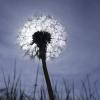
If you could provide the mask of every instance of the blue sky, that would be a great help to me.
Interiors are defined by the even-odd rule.
[[[56,59],[52,61],[48,62],[48,69],[51,76],[57,78],[58,80],[63,78],[77,80],[84,79],[84,78],[88,73],[92,78],[94,80],[99,80],[100,74],[100,27],[99,29],[100,23],[100,1],[98,0],[0,0],[0,70],[2,71],[2,68],[6,74],[11,73],[13,73],[12,72],[14,68],[14,61],[16,58],[17,66],[17,74],[22,73],[22,81],[25,86],[31,86],[34,81],[33,77],[34,78],[36,74],[36,70],[38,65],[39,64],[32,60],[28,57],[22,56],[24,55],[23,51],[19,49],[19,48],[16,44],[16,36],[20,27],[22,26],[27,19],[28,18],[35,14],[39,14],[42,13],[54,16],[55,18],[61,22],[66,29],[66,31],[68,35],[68,41],[66,45],[67,45],[65,49],[61,55]],[[40,68],[39,78],[41,79],[42,75],[43,75],[41,67]],[[2,80],[2,73],[0,75],[0,80]]]

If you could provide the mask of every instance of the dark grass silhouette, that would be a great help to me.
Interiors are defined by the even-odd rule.
[[[11,79],[10,74],[6,80],[6,78],[4,72],[3,73],[4,84],[4,88],[0,87],[0,100],[25,100],[24,97],[25,99],[24,95],[24,91],[22,91],[21,86],[20,74],[19,77],[16,78],[16,70],[14,70],[13,80],[11,82]]]
[[[49,100],[48,94],[47,91],[45,84],[42,84],[40,88],[37,88],[38,76],[38,71],[37,69],[36,79],[34,87],[33,92],[31,95],[27,95],[25,91],[23,90],[21,86],[21,83],[20,74],[19,77],[16,77],[16,72],[14,71],[13,79],[12,81],[9,75],[8,78],[6,78],[4,72],[3,73],[4,84],[4,88],[0,87],[0,100]],[[52,80],[53,86],[54,100],[100,100],[100,95],[97,88],[96,83],[95,81],[95,83],[91,83],[89,77],[87,76],[86,80],[82,81],[84,80],[81,81],[81,88],[79,88],[79,93],[78,93],[74,90],[76,89],[73,81],[72,84],[68,84],[68,83],[65,79],[61,80],[64,81],[61,83],[64,83],[60,85],[62,89],[60,91],[59,89],[58,82],[53,82]],[[37,91],[38,89],[38,93]]]

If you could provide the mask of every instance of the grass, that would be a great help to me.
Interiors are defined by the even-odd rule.
[[[38,69],[37,71],[35,83],[34,87],[33,92],[30,96],[26,94],[24,90],[21,87],[21,83],[20,74],[17,78],[16,75],[16,70],[14,70],[14,73],[12,81],[11,82],[11,78],[9,75],[7,79],[6,80],[5,75],[3,71],[4,87],[5,88],[0,88],[0,100],[49,100],[48,97],[49,99],[47,92],[48,94],[45,84],[42,84],[40,88],[39,89],[39,90],[38,89],[37,87],[38,77]],[[96,87],[96,83],[91,83],[89,78],[87,75],[87,79],[83,81],[82,79],[81,83],[81,87],[79,89],[79,93],[77,93],[74,83],[73,81],[72,84],[67,84],[69,83],[65,80],[62,80],[62,83],[59,87],[58,82],[52,82],[54,95],[55,96],[55,100],[100,100],[100,97],[97,86]],[[37,91],[37,90],[38,90],[38,93]]]

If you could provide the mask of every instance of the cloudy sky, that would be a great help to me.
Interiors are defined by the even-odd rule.
[[[16,36],[20,28],[28,18],[34,15],[44,13],[42,14],[50,15],[54,16],[65,28],[68,35],[68,41],[66,45],[66,47],[62,54],[56,59],[52,61],[48,62],[48,69],[50,74],[53,78],[57,78],[58,80],[62,78],[77,80],[84,79],[84,78],[88,73],[92,78],[94,80],[99,80],[100,74],[100,22],[100,1],[98,0],[0,0],[0,71],[1,71],[4,70],[5,74],[12,73],[14,68],[14,63],[16,59],[17,73],[21,73],[22,75],[22,81],[26,86],[30,86],[34,81],[35,76],[36,74],[37,66],[41,65],[37,63],[33,60],[32,60],[28,57],[24,56],[24,55],[23,51],[19,49],[19,48],[16,44]],[[41,67],[40,68],[39,78],[41,78],[43,75]],[[2,73],[0,72],[0,83],[2,83]]]

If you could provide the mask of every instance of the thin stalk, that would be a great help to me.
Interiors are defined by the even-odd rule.
[[[38,65],[36,76],[35,84],[33,94],[33,100],[37,99],[35,97],[35,96],[37,88],[38,75],[39,70],[39,66]]]
[[[48,72],[46,64],[46,60],[44,59],[42,59],[42,65],[45,78],[47,86],[49,96],[50,100],[54,100],[54,96],[51,84]]]

